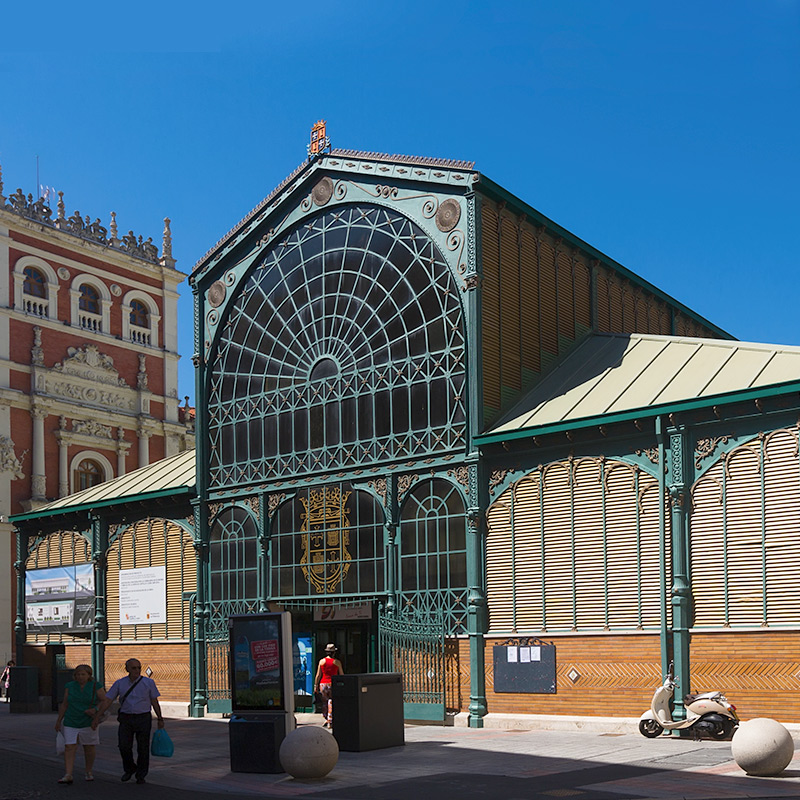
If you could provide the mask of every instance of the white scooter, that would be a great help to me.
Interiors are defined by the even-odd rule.
[[[720,691],[687,694],[683,697],[687,715],[685,720],[673,720],[670,709],[670,701],[673,697],[676,684],[673,674],[673,664],[670,663],[669,671],[662,685],[654,693],[650,709],[640,716],[639,732],[647,738],[655,738],[667,730],[691,729],[697,738],[708,738],[718,740],[729,739],[740,722],[735,708]]]

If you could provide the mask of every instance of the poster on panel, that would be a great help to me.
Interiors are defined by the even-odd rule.
[[[26,625],[30,633],[91,633],[94,621],[94,572],[92,564],[75,565],[26,570],[25,574],[26,596]]]
[[[233,712],[258,711],[293,711],[293,666],[291,632],[291,616],[286,612],[236,616],[229,617],[231,699]]]
[[[119,574],[119,612],[121,625],[167,623],[166,598],[166,566],[161,566],[122,570]]]

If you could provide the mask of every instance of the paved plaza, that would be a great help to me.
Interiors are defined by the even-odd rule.
[[[83,782],[82,755],[78,754],[73,786],[59,786],[56,781],[63,773],[63,760],[54,753],[54,714],[10,714],[6,704],[0,706],[0,800],[43,800],[65,794],[96,800],[146,794],[149,800],[200,800],[223,796],[301,797],[353,800],[443,800],[451,797],[520,800],[524,798],[574,798],[578,800],[639,800],[645,798],[703,800],[722,798],[800,798],[800,751],[781,778],[748,778],[732,760],[730,743],[703,742],[665,737],[647,741],[629,724],[603,730],[596,720],[591,730],[514,730],[495,728],[474,730],[462,727],[406,726],[404,746],[368,752],[342,752],[334,770],[321,781],[300,781],[284,775],[230,773],[227,720],[168,718],[166,726],[175,744],[175,755],[169,759],[153,757],[146,786],[120,782],[121,766],[116,744],[116,720],[103,724],[93,784]],[[300,724],[321,724],[321,716],[299,715]]]

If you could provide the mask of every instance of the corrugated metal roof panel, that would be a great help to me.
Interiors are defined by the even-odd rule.
[[[138,495],[174,490],[195,486],[195,451],[192,449],[158,461],[127,474],[87,489],[59,499],[36,509],[37,513],[46,511],[65,510],[75,507],[100,503],[115,499],[133,498]]]
[[[574,421],[598,418],[608,414],[630,413],[652,407],[723,395],[800,380],[800,347],[782,346],[721,340],[634,334],[596,334],[586,338],[553,371],[546,375],[509,413],[484,435],[497,435]]]

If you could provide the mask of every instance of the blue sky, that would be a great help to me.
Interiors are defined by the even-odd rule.
[[[0,57],[0,159],[6,191],[35,191],[37,154],[40,182],[64,191],[66,207],[106,221],[115,210],[120,227],[160,241],[163,216],[172,218],[174,256],[187,274],[199,258],[304,159],[309,128],[324,117],[334,147],[473,160],[481,171],[563,226],[741,339],[800,345],[800,259],[795,242],[800,214],[800,0],[666,2],[585,0],[510,2],[367,2],[326,2],[138,3],[118,12],[106,3],[14,5],[4,10]],[[194,396],[191,292],[184,282],[179,309],[180,394]]]

